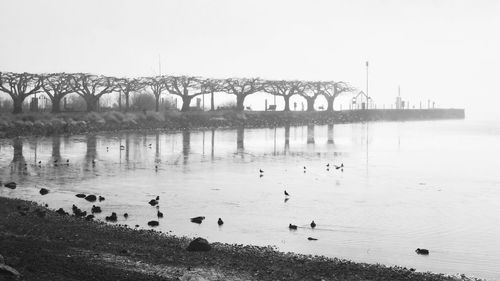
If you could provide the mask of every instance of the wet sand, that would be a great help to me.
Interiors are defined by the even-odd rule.
[[[189,252],[185,250],[192,238],[173,236],[151,230],[135,230],[128,227],[86,220],[72,216],[58,214],[34,203],[16,199],[0,198],[0,253],[4,258],[6,264],[14,268],[22,274],[22,280],[476,280],[464,276],[453,277],[436,274],[416,272],[412,269],[365,264],[319,256],[310,256],[279,252],[271,247],[262,247],[213,243],[211,252]],[[0,273],[0,280],[8,278]]]

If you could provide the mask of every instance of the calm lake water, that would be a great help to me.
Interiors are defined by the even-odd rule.
[[[0,188],[0,196],[28,199],[69,210],[73,203],[88,211],[93,204],[75,197],[76,192],[104,195],[107,199],[99,204],[103,210],[100,219],[114,211],[119,214],[119,223],[147,227],[146,222],[156,218],[156,209],[146,202],[160,195],[160,209],[165,215],[157,229],[178,235],[201,236],[211,241],[277,246],[279,250],[344,258],[356,261],[413,267],[418,270],[453,274],[460,273],[495,280],[500,279],[500,124],[465,120],[397,122],[261,129],[201,130],[174,132],[139,132],[0,140],[0,180],[18,182],[18,189]],[[414,251],[417,247],[430,249],[430,256],[418,256]],[[206,219],[201,225],[191,223],[188,218],[205,215]],[[326,168],[327,163],[346,166],[344,171]],[[39,187],[46,187],[52,191],[43,197],[38,193]],[[298,231],[289,231],[288,223],[298,224]],[[64,163],[69,159],[69,165],[53,165],[55,159]],[[219,216],[226,222],[221,228],[216,224]],[[313,219],[318,224],[315,230],[308,226]],[[290,199],[285,202],[284,189],[290,193]],[[126,212],[131,216],[126,221],[121,215]],[[319,241],[308,241],[306,237],[316,237]],[[259,177],[259,169],[264,170],[264,177]]]

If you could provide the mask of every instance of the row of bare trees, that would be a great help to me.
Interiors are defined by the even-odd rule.
[[[156,111],[159,110],[160,96],[164,93],[179,96],[182,101],[181,111],[189,111],[191,100],[197,96],[205,94],[211,94],[211,109],[214,110],[214,93],[224,93],[236,96],[236,110],[244,110],[244,101],[247,96],[259,92],[264,92],[274,95],[283,97],[285,104],[284,112],[290,110],[289,99],[296,94],[306,98],[308,111],[314,111],[314,102],[318,96],[322,95],[326,98],[328,105],[327,110],[333,111],[333,105],[335,100],[340,94],[354,90],[348,83],[331,81],[307,81],[265,80],[257,78],[225,79],[212,79],[190,76],[165,76],[134,78],[119,78],[80,73],[65,73],[43,74],[0,72],[0,92],[7,93],[13,100],[13,113],[21,113],[23,101],[28,97],[37,93],[45,93],[52,102],[52,113],[60,112],[60,103],[67,94],[75,93],[85,100],[88,111],[96,111],[101,96],[114,92],[122,93],[125,99],[125,109],[129,110],[129,100],[132,93],[142,92],[146,91],[154,95],[156,104]]]

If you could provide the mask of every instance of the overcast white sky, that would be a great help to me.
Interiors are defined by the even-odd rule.
[[[344,80],[361,89],[366,89],[364,61],[370,61],[370,94],[379,105],[393,103],[400,84],[403,98],[413,104],[430,99],[443,107],[466,107],[468,115],[485,116],[500,112],[499,84],[500,46],[500,1],[441,1],[435,0],[405,1],[401,0],[331,1],[281,1],[189,0],[177,1],[101,0],[83,1],[61,0],[0,0],[0,28],[2,36],[0,43],[0,71],[31,72],[84,72],[120,76],[135,76],[154,75],[158,73],[158,56],[161,55],[162,73],[200,75],[210,77],[237,77],[256,76],[264,78],[326,80]]]

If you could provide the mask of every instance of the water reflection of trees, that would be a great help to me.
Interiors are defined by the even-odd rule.
[[[202,156],[207,152],[205,147],[206,141],[210,141],[210,156],[213,162],[216,158],[215,141],[216,128],[199,133],[204,135],[201,141],[196,137],[196,144],[191,143],[193,134],[190,130],[184,129],[179,134],[175,134],[168,138],[160,137],[164,133],[157,131],[149,135],[124,132],[118,136],[120,149],[117,145],[109,144],[110,150],[119,149],[119,159],[121,164],[124,158],[126,164],[125,169],[135,169],[136,165],[133,161],[137,162],[141,167],[145,164],[155,166],[164,159],[166,163],[177,163],[177,161],[170,162],[168,157],[176,155],[178,161],[186,165],[193,156],[192,145],[198,149],[202,145]],[[47,145],[52,148],[49,161],[42,160],[43,164],[40,170],[37,165],[28,166],[28,171],[32,170],[41,175],[45,174],[56,177],[68,177],[69,173],[73,176],[89,177],[95,174],[99,171],[113,174],[116,169],[113,162],[102,159],[98,163],[98,138],[97,134],[89,134],[84,138],[86,148],[82,163],[75,162],[70,168],[64,168],[66,162],[61,154],[61,143],[64,142],[67,150],[71,151],[74,144],[74,138],[55,136],[48,138],[49,142],[42,142],[42,156],[43,154],[43,146]],[[297,127],[292,131],[292,126],[288,125],[281,128],[275,128],[271,131],[273,144],[269,143],[265,144],[267,152],[259,152],[260,156],[271,154],[275,156],[286,155],[291,157],[308,155],[312,153],[311,147],[317,142],[315,138],[315,130],[322,130],[327,129],[327,144],[330,149],[335,142],[334,137],[334,125],[330,124],[325,127],[316,127],[312,125]],[[243,158],[249,155],[255,155],[245,145],[245,138],[251,137],[245,131],[245,127],[239,127],[232,131],[218,131],[224,136],[233,134],[231,142],[236,141],[235,153]],[[26,161],[23,152],[23,140],[15,137],[11,141],[13,149],[12,171],[21,175],[26,173],[25,165]],[[303,144],[307,144],[307,150],[299,145],[295,152],[291,147],[294,136],[301,140]],[[179,155],[174,151],[174,143],[178,142],[180,136],[182,143],[182,149]],[[34,139],[35,165],[37,161],[37,151],[41,141]],[[148,159],[153,159],[147,157],[149,149],[154,149],[154,161],[147,163]],[[170,147],[169,143],[173,144],[171,153],[162,152],[163,148]],[[221,153],[228,148],[225,144],[221,143]],[[319,157],[324,156],[323,152],[313,152]],[[54,160],[58,161],[60,168],[54,167]],[[300,129],[304,129],[304,135],[300,134]],[[204,138],[209,132],[211,137]],[[328,149],[330,155],[332,150]]]
[[[27,164],[25,160],[25,158],[23,154],[23,141],[21,138],[17,137],[13,139],[12,138],[13,154],[13,158],[11,162],[11,175],[16,175],[21,179],[27,176]]]
[[[312,124],[307,126],[307,144],[314,144],[315,142],[314,135],[315,125]]]
[[[59,163],[60,162],[61,158],[60,148],[61,146],[61,137],[59,136],[52,136],[51,140],[52,144],[52,150],[51,154],[52,158],[52,162],[54,162],[56,159]]]
[[[183,160],[183,164],[187,164],[189,158],[190,150],[191,133],[189,130],[185,129],[183,130],[182,131],[182,150]]]

